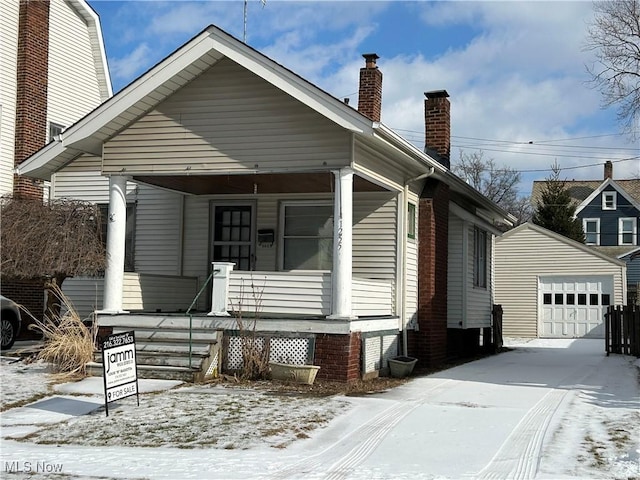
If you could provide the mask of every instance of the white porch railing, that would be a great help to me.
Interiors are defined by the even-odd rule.
[[[328,316],[331,312],[331,272],[274,272],[256,271],[252,272],[232,271],[229,276],[229,295],[227,305],[229,311],[242,311],[251,315],[257,312],[261,314],[310,315],[317,316]],[[393,314],[392,282],[358,278],[354,278],[352,284],[353,313],[358,316],[389,315]]]

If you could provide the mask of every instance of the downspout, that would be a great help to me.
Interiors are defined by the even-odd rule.
[[[432,176],[435,170],[432,165],[427,172],[418,176],[408,179],[404,184],[403,197],[404,201],[403,210],[402,249],[402,260],[403,264],[401,281],[402,287],[401,311],[402,321],[402,332],[403,356],[408,356],[408,339],[406,314],[407,288],[407,270],[406,265],[408,246],[407,234],[408,232],[408,205],[409,185],[414,182]]]

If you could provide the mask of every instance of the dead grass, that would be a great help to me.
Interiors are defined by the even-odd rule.
[[[93,360],[97,330],[94,326],[90,328],[85,325],[77,313],[72,303],[59,287],[55,286],[51,293],[57,297],[65,313],[60,315],[51,321],[47,320],[42,321],[32,317],[34,323],[29,327],[42,333],[43,337],[43,345],[36,355],[36,359],[52,364],[55,374],[67,380],[74,380],[86,377],[86,365]]]

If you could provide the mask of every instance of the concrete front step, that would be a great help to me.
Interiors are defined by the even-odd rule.
[[[151,328],[141,328],[137,326],[135,327],[113,327],[113,333],[121,333],[133,330],[135,331],[136,342],[164,342],[168,341],[173,342],[189,342],[190,336],[188,329],[184,329],[176,328],[159,330]],[[191,341],[194,343],[212,343],[217,339],[218,331],[204,330],[200,329],[196,330],[191,331]]]
[[[142,365],[140,364],[137,366],[138,378],[151,379],[177,380],[191,383],[200,381],[202,373],[200,369],[168,366],[160,366]],[[87,366],[87,373],[91,376],[103,376],[103,364],[95,362],[90,362]]]
[[[121,331],[125,331],[133,329],[157,329],[168,330],[177,329],[188,330],[190,326],[195,330],[207,330],[213,332],[222,328],[235,328],[230,325],[238,326],[232,317],[220,317],[196,316],[192,317],[191,322],[188,316],[174,315],[146,315],[126,315],[100,316],[98,324],[102,327],[112,327]],[[135,328],[130,324],[135,321]],[[225,325],[220,326],[221,322]]]

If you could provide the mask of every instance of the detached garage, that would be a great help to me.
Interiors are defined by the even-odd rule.
[[[564,338],[587,337],[604,338],[604,314],[608,305],[620,305],[626,302],[626,264],[588,247],[530,222],[511,230],[496,239],[495,254],[495,303],[503,306],[503,335],[511,337],[531,337]]]

